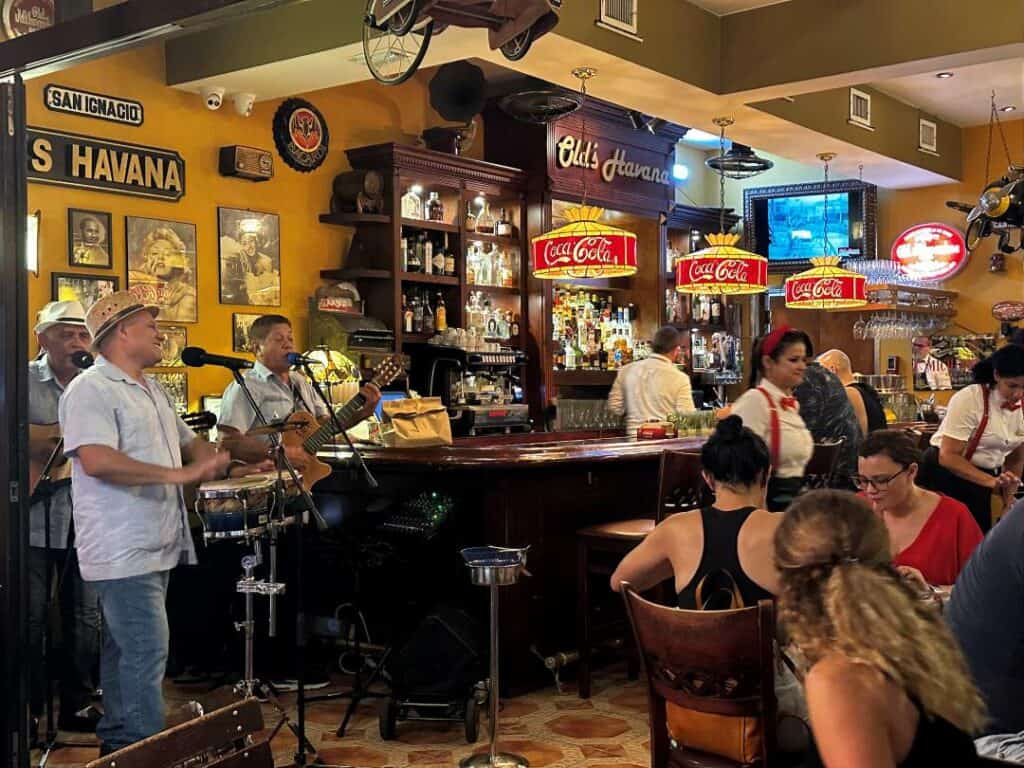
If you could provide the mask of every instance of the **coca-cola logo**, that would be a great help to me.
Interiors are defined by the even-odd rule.
[[[687,281],[691,283],[712,283],[745,284],[750,283],[751,266],[747,261],[738,259],[709,259],[707,260],[694,260],[689,262],[689,273],[685,276]]]
[[[541,258],[544,267],[567,265],[611,265],[619,263],[622,258],[624,250],[621,243],[606,236],[586,236],[588,237],[551,239],[544,242]]]
[[[791,287],[790,295],[792,300],[800,301],[805,300],[838,299],[848,298],[844,281],[838,278],[822,278],[797,281],[790,283]]]

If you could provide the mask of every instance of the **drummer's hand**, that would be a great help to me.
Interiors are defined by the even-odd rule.
[[[230,454],[224,450],[209,454],[191,463],[186,465],[179,470],[181,474],[180,484],[194,484],[223,478],[230,462]]]
[[[228,477],[233,478],[239,478],[258,473],[269,472],[274,470],[274,462],[268,458],[258,463],[235,464],[228,469]]]
[[[360,392],[366,400],[364,406],[354,415],[352,425],[357,424],[372,415],[381,397],[380,389],[373,382],[368,382],[361,387]]]

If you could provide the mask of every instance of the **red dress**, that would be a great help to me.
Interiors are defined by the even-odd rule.
[[[930,585],[952,585],[974,549],[984,536],[965,504],[941,493],[939,502],[913,542],[894,558],[893,564],[917,568]]]

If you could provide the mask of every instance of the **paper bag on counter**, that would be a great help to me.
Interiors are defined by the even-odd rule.
[[[382,430],[382,434],[385,444],[390,447],[426,447],[452,445],[452,439],[450,422],[447,410],[439,397],[428,397],[424,398],[385,401],[382,406],[384,426]]]

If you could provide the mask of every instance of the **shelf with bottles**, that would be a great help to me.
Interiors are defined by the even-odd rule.
[[[521,321],[518,302],[510,300],[509,296],[500,296],[492,295],[488,287],[469,291],[463,313],[466,329],[478,336],[490,341],[512,342],[521,343],[522,337]]]
[[[421,231],[417,233],[408,233],[403,230],[399,245],[399,260],[402,279],[414,279],[425,278],[421,282],[434,282],[450,284],[457,284],[459,276],[457,252],[458,238],[453,238],[447,233],[439,233]],[[436,277],[451,278],[442,280],[431,280]]]
[[[521,263],[518,249],[505,248],[492,244],[484,244],[470,240],[466,247],[465,281],[468,288],[488,288],[519,289],[520,283]]]
[[[599,296],[596,292],[580,290],[574,291],[556,287],[552,318],[552,358],[551,365],[554,370],[615,370],[632,361],[636,347],[636,308],[633,304],[618,305],[613,301],[614,295]]]
[[[403,191],[399,200],[399,216],[403,227],[410,227],[452,232],[459,232],[461,212],[460,192],[457,186],[448,186],[410,177],[402,176],[399,180],[399,188]]]
[[[509,243],[518,242],[520,235],[520,224],[521,204],[518,198],[482,193],[467,186],[463,198],[464,211],[462,224],[467,238]]]
[[[458,326],[460,319],[460,313],[457,304],[457,295],[443,289],[439,290],[412,285],[403,285],[401,310],[400,314],[402,339],[406,341],[414,340],[413,337],[424,335],[428,338],[450,326]]]
[[[402,272],[399,276],[402,282],[427,284],[457,286],[459,285],[459,278],[454,276],[419,273]]]
[[[665,289],[664,323],[683,329],[703,329],[711,332],[735,330],[734,323],[738,306],[729,301],[728,297],[716,294],[699,294],[690,296],[678,293],[671,285]]]

